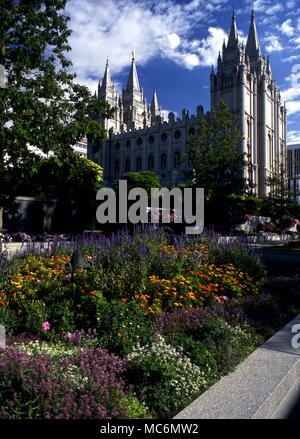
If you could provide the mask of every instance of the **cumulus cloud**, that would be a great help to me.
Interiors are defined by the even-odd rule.
[[[273,0],[255,0],[253,5],[256,12],[262,12],[268,15],[272,15],[276,13],[281,12],[284,8],[283,4],[279,2],[275,2],[275,4]]]
[[[294,114],[300,112],[300,64],[292,67],[292,73],[286,80],[290,83],[290,87],[284,90],[281,94],[285,102],[286,100],[286,105],[289,115]]]
[[[181,40],[179,36],[175,33],[172,33],[167,35],[167,38],[170,44],[171,49],[176,49],[180,44]]]
[[[201,45],[198,50],[202,66],[203,65],[210,66],[215,64],[218,56],[219,51],[221,50],[224,38],[227,41],[227,34],[222,28],[211,27],[207,30],[209,31],[209,36],[201,41]]]
[[[279,28],[283,34],[287,35],[288,36],[293,36],[295,31],[293,27],[291,25],[292,20],[290,19],[288,19],[281,24]]]
[[[264,40],[266,44],[266,49],[269,53],[277,51],[281,51],[283,50],[283,46],[281,44],[278,36],[271,34],[273,35],[266,36],[264,39]]]
[[[95,89],[97,80],[102,76],[107,56],[110,61],[112,73],[117,74],[128,68],[131,61],[131,50],[135,48],[138,65],[143,65],[153,58],[159,56],[170,59],[188,69],[192,69],[198,66],[205,66],[215,63],[218,52],[221,48],[223,39],[226,35],[222,29],[210,27],[208,37],[200,41],[196,41],[191,38],[192,31],[202,22],[207,23],[213,16],[214,11],[221,9],[228,0],[192,0],[186,3],[173,0],[167,0],[163,2],[159,0],[99,0],[70,0],[67,7],[67,12],[71,17],[70,26],[73,31],[70,40],[72,51],[70,55],[79,81]]]

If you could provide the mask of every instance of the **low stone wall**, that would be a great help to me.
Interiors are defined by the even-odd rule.
[[[264,243],[268,243],[272,242],[276,243],[288,241],[299,240],[300,238],[300,234],[284,234],[280,235],[271,233],[262,233],[264,234],[253,235],[231,236],[224,236],[217,238],[220,243],[232,243],[236,242],[247,243],[259,243],[257,244]]]
[[[295,324],[300,326],[300,316],[297,316],[240,364],[234,372],[224,377],[186,408],[176,415],[174,419],[254,419],[287,418],[292,410],[299,395],[300,367],[300,348],[292,347],[292,339],[295,334],[291,331]]]
[[[19,254],[20,255],[28,253],[33,253],[38,252],[44,249],[46,250],[55,244],[52,242],[14,242],[10,243],[0,243],[0,251],[7,251],[8,259],[12,259],[15,255]],[[74,247],[74,243],[67,241],[61,241],[61,244],[65,247]],[[60,245],[56,243],[55,245]]]

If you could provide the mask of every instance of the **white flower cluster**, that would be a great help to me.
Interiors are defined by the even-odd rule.
[[[182,348],[175,348],[172,346],[167,344],[162,336],[158,335],[156,341],[150,345],[141,347],[139,344],[133,350],[133,352],[128,355],[128,359],[138,364],[144,362],[146,358],[156,357],[156,359],[162,367],[171,369],[171,378],[169,385],[176,396],[183,398],[195,397],[202,392],[207,384],[206,374],[197,366],[192,363],[189,358],[182,353]],[[209,367],[205,373],[210,373]]]
[[[226,322],[222,323],[229,329],[234,338],[239,339],[236,341],[243,339],[249,342],[252,338],[252,336],[248,328],[250,327],[246,324],[243,324],[243,326],[240,325],[232,326]]]
[[[48,355],[52,357],[61,358],[72,355],[80,350],[84,350],[81,348],[75,347],[72,345],[67,345],[62,343],[50,344],[52,343],[43,342],[37,340],[27,343],[14,343],[14,347],[26,353],[31,356],[38,354],[36,353],[44,354]]]

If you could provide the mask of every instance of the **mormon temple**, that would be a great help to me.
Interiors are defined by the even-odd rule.
[[[104,141],[99,152],[93,154],[91,146],[88,147],[88,157],[100,164],[104,170],[104,183],[108,185],[113,181],[122,177],[126,172],[151,170],[157,174],[163,186],[171,186],[186,182],[186,172],[191,165],[181,157],[186,157],[189,149],[189,138],[198,132],[200,116],[209,117],[209,113],[204,114],[203,106],[199,105],[195,115],[189,115],[188,110],[183,110],[180,118],[175,117],[174,113],[169,113],[167,122],[162,118],[156,90],[154,89],[151,104],[147,104],[143,89],[140,84],[136,66],[135,57],[133,52],[131,67],[126,87],[122,92],[122,96],[118,96],[111,79],[109,63],[107,62],[103,79],[98,88],[98,99],[105,101],[117,109],[113,118],[100,121],[108,133],[108,138]],[[233,13],[227,45],[225,41],[218,57],[216,69],[212,66],[210,78],[211,109],[217,106],[222,98],[230,109],[233,115],[239,122],[243,138],[240,149],[245,154],[246,160],[245,176],[254,187],[254,193],[258,195],[266,195],[268,191],[267,180],[286,151],[286,107],[281,101],[280,93],[272,74],[269,58],[262,55],[255,20],[254,11],[252,11],[246,47],[239,41],[235,14]]]

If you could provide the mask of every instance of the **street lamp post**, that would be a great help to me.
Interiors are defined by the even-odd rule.
[[[69,265],[69,267],[71,271],[71,275],[72,282],[73,284],[75,270],[78,269],[87,269],[89,266],[88,262],[85,261],[77,245],[76,246],[73,252]]]

